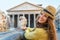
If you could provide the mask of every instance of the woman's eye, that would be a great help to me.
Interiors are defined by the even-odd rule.
[[[41,15],[43,14],[42,12]]]
[[[48,17],[46,14],[45,17]]]

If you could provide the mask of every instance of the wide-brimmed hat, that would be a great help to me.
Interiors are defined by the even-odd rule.
[[[45,8],[44,7],[42,12],[45,12],[46,15],[53,19],[55,19],[56,11],[55,7],[54,7],[50,5],[48,6]]]

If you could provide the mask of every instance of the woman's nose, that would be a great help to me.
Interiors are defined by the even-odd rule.
[[[43,15],[39,16],[42,18],[43,18]]]

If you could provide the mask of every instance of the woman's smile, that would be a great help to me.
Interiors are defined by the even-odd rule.
[[[46,14],[41,14],[38,20],[39,23],[45,23],[47,19],[47,18]]]

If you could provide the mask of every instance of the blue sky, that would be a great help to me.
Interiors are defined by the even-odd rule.
[[[4,11],[6,11],[8,9],[20,4],[24,2],[29,2],[35,4],[42,4],[43,7],[46,7],[48,5],[52,5],[56,7],[57,8],[60,4],[60,0],[0,0],[0,9]]]

